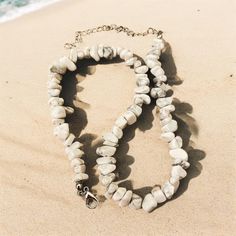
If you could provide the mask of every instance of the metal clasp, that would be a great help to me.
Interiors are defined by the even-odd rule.
[[[85,196],[86,206],[90,209],[94,209],[98,206],[99,202],[95,195],[93,194],[89,191],[87,191]]]
[[[77,193],[78,195],[83,197],[85,200],[86,206],[90,209],[94,209],[98,206],[99,202],[98,198],[91,192],[90,191],[88,186],[83,186],[82,183],[78,183],[77,185],[76,183],[76,187],[78,191]]]

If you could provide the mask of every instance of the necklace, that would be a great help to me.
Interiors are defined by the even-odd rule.
[[[106,190],[104,196],[108,199],[112,199],[118,203],[120,207],[128,206],[133,209],[138,209],[143,208],[146,212],[150,212],[160,204],[172,198],[179,186],[180,180],[187,175],[186,169],[189,167],[188,158],[186,151],[182,149],[182,138],[174,135],[178,126],[171,114],[175,109],[172,97],[167,97],[167,92],[170,88],[167,84],[167,78],[162,68],[159,59],[162,52],[165,48],[165,42],[162,37],[162,32],[152,28],[142,33],[136,33],[128,28],[122,26],[112,25],[104,25],[96,28],[76,32],[75,42],[65,44],[65,47],[69,49],[69,56],[64,56],[54,63],[50,68],[50,79],[48,83],[49,103],[51,110],[52,122],[54,126],[54,135],[63,141],[68,158],[75,173],[75,181],[78,194],[86,200],[86,204],[88,208],[95,208],[98,204],[98,200],[85,184],[89,177],[86,173],[86,165],[81,157],[85,154],[81,149],[82,143],[75,141],[75,135],[69,132],[69,124],[65,122],[66,116],[73,113],[74,109],[71,107],[64,106],[64,100],[60,96],[62,87],[60,83],[66,71],[75,71],[80,60],[91,58],[98,62],[101,58],[110,59],[117,57],[125,61],[126,65],[134,69],[137,84],[133,101],[130,107],[120,116],[116,120],[110,132],[103,136],[103,145],[97,148],[96,152],[99,157],[96,160],[100,174],[99,179],[101,184],[105,186]],[[119,187],[115,182],[116,159],[114,155],[118,147],[118,142],[122,138],[125,127],[134,124],[142,112],[142,104],[150,104],[151,100],[150,96],[156,100],[156,106],[159,111],[161,130],[162,131],[161,138],[167,142],[170,149],[169,153],[173,160],[170,178],[165,182],[163,186],[155,186],[144,198],[123,187]],[[152,45],[145,58],[143,64],[130,50],[120,47],[113,47],[101,44],[81,49],[78,46],[81,41],[83,36],[102,31],[109,31],[114,30],[117,32],[124,32],[129,36],[145,36],[149,34],[157,35]],[[147,73],[150,69],[152,76],[151,81],[153,87],[150,86],[150,80]]]

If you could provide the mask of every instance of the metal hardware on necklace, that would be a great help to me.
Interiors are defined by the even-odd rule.
[[[91,193],[88,186],[83,186],[83,184],[81,183],[77,183],[76,186],[77,191],[78,189],[77,194],[85,199],[86,206],[90,209],[94,209],[98,206],[99,202],[99,201],[93,193],[92,195],[92,191]]]
[[[113,30],[117,32],[117,33],[122,32],[126,33],[128,37],[129,36],[133,37],[140,36],[146,36],[150,34],[156,35],[159,38],[161,38],[163,33],[161,30],[158,30],[154,28],[150,27],[145,31],[143,32],[135,32],[127,27],[121,26],[119,26],[115,24],[110,24],[112,25],[104,25],[96,27],[81,31],[76,31],[75,34],[75,42],[73,43],[67,43],[65,44],[65,48],[69,49],[76,46],[78,43],[82,43],[83,39],[83,37],[89,35],[93,33],[108,31],[112,31]]]

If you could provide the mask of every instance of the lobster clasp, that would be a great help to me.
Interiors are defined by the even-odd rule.
[[[86,206],[90,209],[94,209],[98,206],[99,202],[98,198],[91,192],[90,191],[88,186],[83,186],[83,184],[79,183],[75,185],[77,186],[76,187],[78,191],[77,193],[78,195],[83,197],[85,200]]]
[[[99,202],[95,195],[93,194],[89,191],[87,191],[85,195],[86,206],[90,209],[94,209],[98,206]]]

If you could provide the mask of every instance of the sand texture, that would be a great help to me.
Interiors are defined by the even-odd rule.
[[[236,213],[236,166],[235,162],[236,144],[236,37],[235,1],[187,0],[182,1],[126,0],[117,1],[111,0],[87,1],[66,0],[10,22],[0,25],[0,110],[0,236],[20,235],[24,236],[35,235],[63,236],[76,235],[123,235],[156,235],[172,236],[197,235],[233,235],[235,231]],[[47,93],[46,86],[49,64],[66,53],[62,44],[72,41],[76,30],[112,23],[122,24],[140,32],[150,26],[163,29],[165,38],[172,47],[163,58],[164,67],[173,87],[176,104],[176,113],[180,126],[178,132],[183,138],[185,147],[188,151],[191,167],[188,171],[188,177],[183,180],[175,198],[149,214],[142,211],[134,211],[127,208],[121,209],[112,201],[104,201],[97,210],[90,210],[85,207],[84,202],[76,194],[72,180],[73,174],[61,143],[52,134],[52,128],[47,101]],[[103,190],[97,180],[95,172],[95,149],[99,145],[102,134],[110,130],[115,120],[131,103],[135,83],[133,71],[118,61],[100,64],[88,62],[81,63],[77,72],[67,75],[63,83],[63,95],[67,103],[75,105],[75,113],[70,120],[71,129],[77,135],[81,135],[81,141],[84,145],[89,172],[92,177],[90,182],[100,195]],[[153,185],[162,183],[169,177],[170,163],[167,146],[160,138],[159,117],[153,104],[145,107],[142,115],[137,123],[126,130],[117,155],[121,184],[134,189],[143,196]],[[129,48],[142,58],[151,45],[152,37],[132,38],[119,34],[106,32],[86,37],[82,46],[104,43]]]

